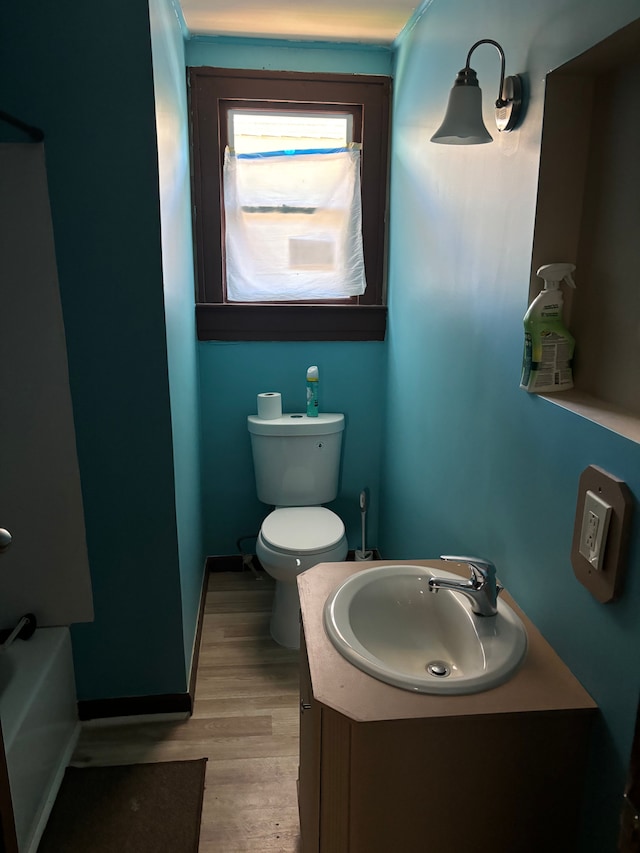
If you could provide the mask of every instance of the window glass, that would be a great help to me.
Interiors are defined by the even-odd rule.
[[[297,149],[314,149],[344,147],[353,140],[353,118],[351,114],[330,115],[317,112],[309,113],[244,110],[233,110],[228,111],[228,135],[230,148],[237,154]]]

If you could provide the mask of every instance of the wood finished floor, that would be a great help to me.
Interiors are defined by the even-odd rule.
[[[71,764],[82,766],[208,758],[199,853],[249,853],[258,850],[270,853],[300,853],[296,781],[298,773],[299,715],[298,652],[281,648],[269,636],[269,618],[274,586],[268,575],[258,581],[250,571],[210,574],[199,659],[194,712],[190,719],[91,725],[83,727]]]

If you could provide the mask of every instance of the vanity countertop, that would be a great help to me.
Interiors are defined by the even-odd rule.
[[[314,698],[319,702],[358,722],[370,722],[387,720],[579,710],[594,712],[597,705],[547,642],[505,590],[501,595],[524,622],[528,638],[528,649],[524,662],[514,676],[504,684],[480,693],[464,695],[442,695],[420,694],[391,686],[361,671],[346,660],[334,647],[326,634],[323,622],[323,607],[329,595],[351,575],[369,568],[385,565],[420,565],[448,571],[457,571],[451,563],[438,560],[381,560],[383,561],[321,563],[298,576],[302,620]]]

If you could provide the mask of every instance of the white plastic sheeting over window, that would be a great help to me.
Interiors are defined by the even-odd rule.
[[[262,302],[340,299],[363,294],[366,286],[362,245],[360,173],[360,149],[356,144],[346,148],[237,155],[226,149],[223,174],[226,232],[225,237],[227,302]]]

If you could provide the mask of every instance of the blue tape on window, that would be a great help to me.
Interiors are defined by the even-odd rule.
[[[280,156],[307,155],[330,154],[345,152],[351,150],[346,147],[340,147],[336,148],[306,149],[292,149],[254,153],[240,154],[236,155],[238,159],[256,159]]]

